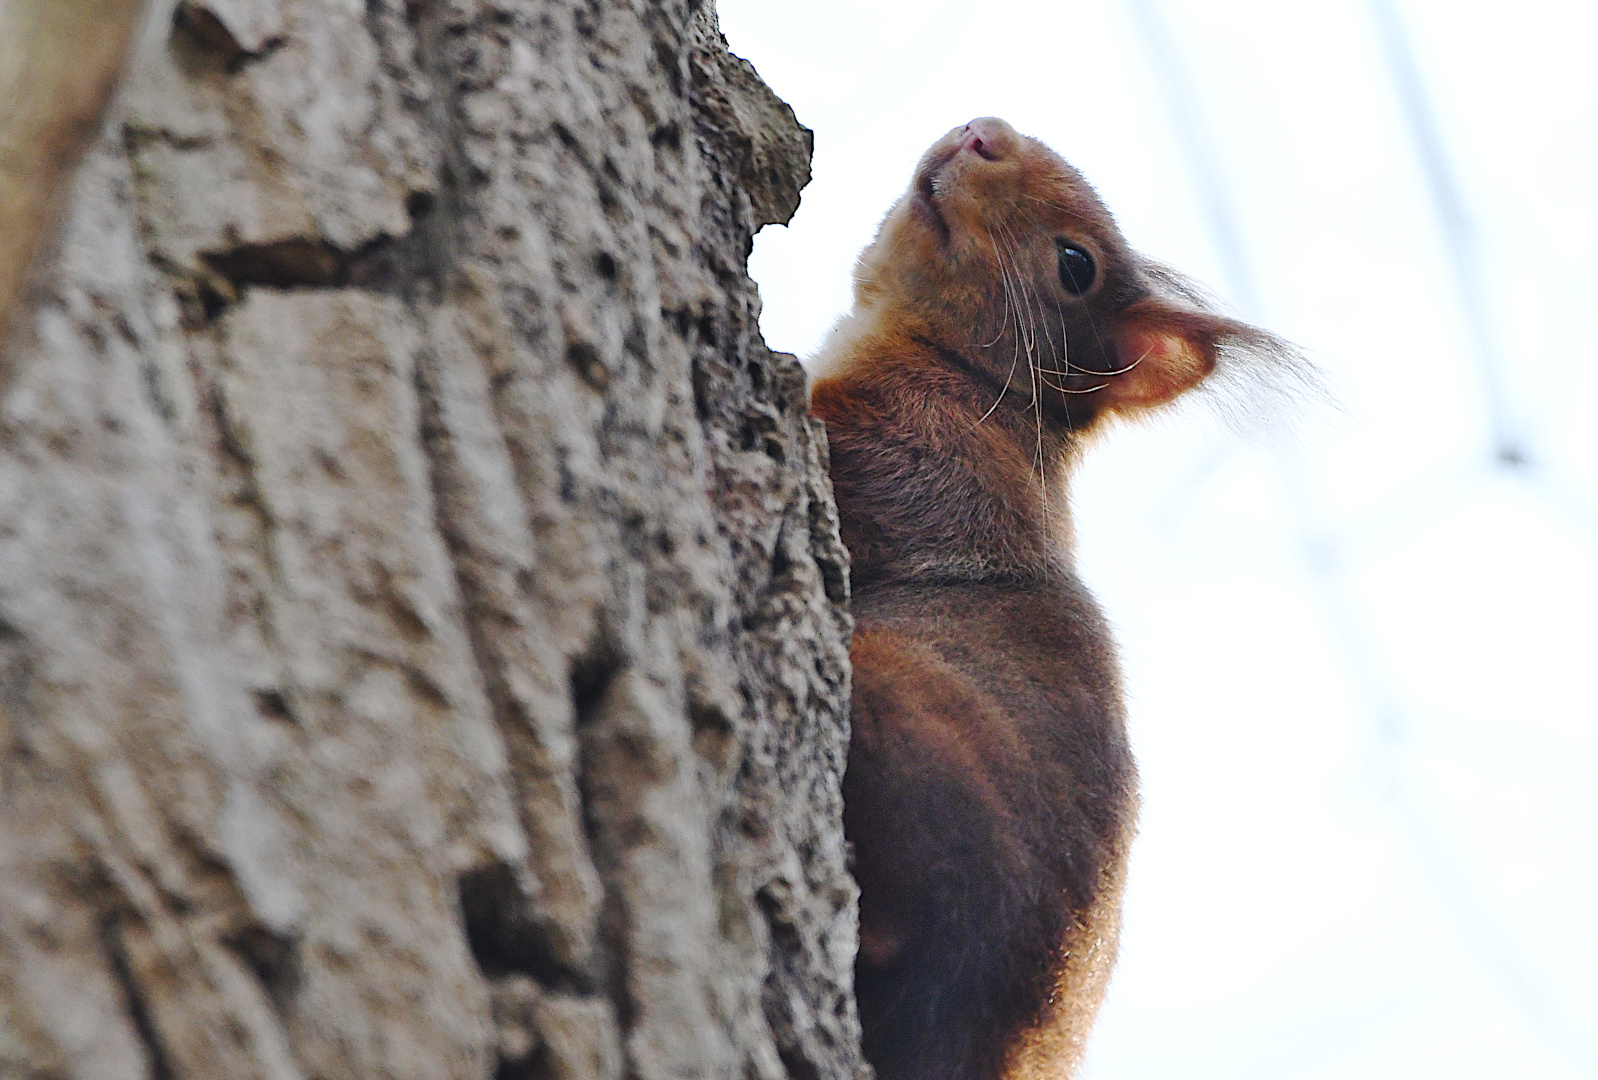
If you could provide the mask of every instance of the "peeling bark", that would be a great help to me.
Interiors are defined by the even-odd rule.
[[[69,191],[61,233],[8,344],[0,397],[0,1077],[864,1077],[853,1008],[854,888],[845,869],[838,786],[847,742],[847,566],[801,368],[762,344],[745,260],[752,231],[791,214],[808,173],[809,134],[719,37],[711,10],[515,0],[168,0],[152,4],[124,79]]]

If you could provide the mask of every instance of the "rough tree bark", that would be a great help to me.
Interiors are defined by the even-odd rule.
[[[808,171],[808,134],[721,40],[711,10],[606,0],[153,0],[117,94],[85,156],[0,368],[0,1076],[37,1078],[864,1077],[848,980],[855,933],[838,806],[848,699],[846,566],[801,369],[761,343],[745,260],[753,229],[791,214]]]

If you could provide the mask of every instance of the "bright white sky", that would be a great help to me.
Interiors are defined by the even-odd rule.
[[[808,354],[847,304],[851,262],[933,138],[976,115],[1000,115],[1052,145],[1094,180],[1135,246],[1204,280],[1251,318],[1303,345],[1327,371],[1347,414],[1310,425],[1296,443],[1236,437],[1204,409],[1122,432],[1094,452],[1073,489],[1083,572],[1111,612],[1125,655],[1146,802],[1128,896],[1122,962],[1090,1053],[1088,1079],[1598,1078],[1598,422],[1598,4],[1539,0],[1490,5],[1472,0],[1062,0],[998,3],[720,0],[724,33],[816,134],[815,175],[792,226],[763,231],[750,264],[765,298],[764,333],[773,347]],[[1378,15],[1392,3],[1464,224],[1453,245]],[[1526,467],[1497,464],[1495,428],[1523,449]]]

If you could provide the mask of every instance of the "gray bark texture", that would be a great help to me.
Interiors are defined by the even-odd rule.
[[[847,566],[801,368],[762,344],[746,258],[754,229],[791,215],[808,172],[809,137],[691,0],[156,0],[148,6],[120,85],[78,169],[0,366],[0,1078],[864,1078],[850,988],[856,894],[846,869],[838,790],[847,742]]]

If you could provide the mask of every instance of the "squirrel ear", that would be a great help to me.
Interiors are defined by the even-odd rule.
[[[1104,403],[1113,409],[1130,410],[1152,409],[1167,403],[1202,381],[1216,366],[1217,339],[1225,332],[1227,322],[1205,313],[1169,307],[1156,301],[1138,304],[1124,312],[1114,332],[1119,373],[1109,378],[1102,391]]]

